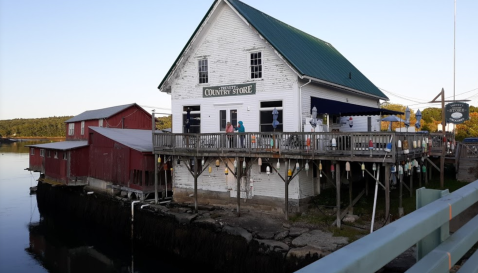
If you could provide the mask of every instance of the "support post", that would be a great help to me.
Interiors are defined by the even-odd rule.
[[[425,161],[426,167],[427,172],[430,172],[431,171],[428,161]],[[424,174],[425,180],[425,185],[429,184],[428,183],[428,177],[427,173]]]
[[[340,188],[341,184],[340,175],[341,171],[340,170],[340,163],[338,162],[337,161],[335,170],[336,172],[336,192],[337,198],[336,196],[337,215],[337,220],[336,218],[338,228],[341,228],[340,209]],[[334,164],[333,162],[332,164]]]
[[[194,192],[194,210],[196,214],[198,211],[198,203],[197,188],[198,170],[198,163],[197,158],[198,157],[194,156]]]
[[[350,204],[349,214],[353,215],[353,211],[352,198],[353,193],[352,184],[352,176],[350,173],[350,180],[348,181],[349,183],[349,206]]]
[[[410,171],[411,175],[410,173],[409,183],[410,193],[410,197],[413,197],[413,170]]]
[[[237,163],[236,171],[237,193],[237,212],[237,216],[240,217],[240,183],[242,174],[242,170],[240,162],[238,157],[235,158],[235,159]]]
[[[368,198],[368,190],[369,178],[370,176],[368,175],[364,178],[366,178],[365,181],[365,194]]]
[[[155,158],[154,169],[155,169],[154,174],[154,182],[155,200],[155,204],[158,204],[158,154],[155,154]]]
[[[404,215],[404,211],[402,202],[403,196],[403,174],[399,175],[398,174],[399,182],[399,207],[398,209],[399,217],[402,217]]]
[[[442,140],[442,153],[440,159],[440,189],[444,189],[444,170],[445,156],[447,143],[446,142],[446,127],[445,114],[444,95],[444,90],[443,88],[441,92],[442,112],[442,135],[443,133]]]
[[[420,164],[417,171],[420,171],[418,172],[417,173],[419,177],[419,188],[423,187],[422,186],[422,173],[420,167],[421,169],[421,165]]]
[[[286,161],[285,176],[284,175],[285,179],[284,183],[285,187],[285,220],[289,220],[288,213],[288,194],[289,196],[288,190],[289,182],[288,171],[289,167],[290,169],[289,162]]]
[[[387,225],[390,221],[390,216],[389,218],[390,212],[390,183],[391,165],[386,163],[385,168],[385,211],[385,215],[386,223]]]

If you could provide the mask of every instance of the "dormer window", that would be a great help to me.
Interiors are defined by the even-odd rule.
[[[199,81],[200,85],[202,83],[208,83],[208,63],[207,59],[200,59],[202,60],[198,60],[198,65]]]
[[[250,54],[250,73],[251,79],[258,79],[262,78],[262,56],[261,52],[255,52]]]

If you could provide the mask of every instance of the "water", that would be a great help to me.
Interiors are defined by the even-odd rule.
[[[193,265],[187,265],[187,261],[179,261],[173,257],[156,253],[150,257],[147,252],[138,254],[139,250],[135,249],[135,256],[131,255],[131,246],[118,244],[111,240],[99,238],[78,229],[74,230],[74,224],[66,227],[58,225],[58,219],[44,219],[38,212],[36,195],[30,195],[29,187],[36,186],[39,173],[26,171],[29,161],[29,149],[24,145],[35,144],[39,142],[18,142],[9,144],[0,143],[0,272],[96,272],[135,272],[140,273],[159,272],[190,272]]]

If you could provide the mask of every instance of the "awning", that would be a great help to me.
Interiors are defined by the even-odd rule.
[[[315,97],[311,97],[311,103],[310,107],[311,111],[315,105],[318,114],[341,115],[342,116],[352,116],[375,115],[403,115],[403,112],[394,111],[386,109],[364,106],[348,103],[331,100],[320,98]]]

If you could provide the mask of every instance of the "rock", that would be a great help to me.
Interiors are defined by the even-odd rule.
[[[309,246],[305,246],[303,247],[290,249],[286,257],[288,259],[292,257],[295,257],[299,259],[305,259],[308,254],[311,258],[312,257],[316,256],[317,259],[322,257],[328,254],[329,253],[325,253],[320,249],[318,249],[314,247]]]
[[[191,214],[173,213],[169,213],[174,216],[177,221],[181,224],[190,224],[192,220],[194,220],[197,216],[197,214],[189,215]]]
[[[296,238],[292,241],[292,245],[296,247],[310,246],[319,249],[323,251],[329,251],[331,252],[336,250],[340,246],[348,244],[348,238],[342,237],[333,237],[331,233],[323,232],[319,230],[313,230],[303,234]]]
[[[344,217],[342,221],[348,223],[354,223],[356,219],[354,219],[356,218],[352,216],[354,215],[348,215]]]
[[[231,235],[241,236],[245,238],[248,244],[252,239],[252,234],[250,233],[246,230],[240,227],[223,226],[223,231]]]
[[[261,245],[267,246],[270,251],[286,252],[289,251],[289,246],[284,243],[278,241],[272,240],[255,240]]]
[[[289,230],[285,230],[285,231],[278,232],[274,237],[275,240],[282,240],[288,236],[289,234]]]
[[[221,225],[217,223],[216,222],[214,219],[210,218],[202,218],[197,220],[196,221],[195,219],[194,224],[202,227],[209,227],[217,229],[220,229],[221,227]]]
[[[283,227],[289,229],[291,228],[291,225],[288,223],[283,223]]]
[[[289,236],[294,237],[296,237],[304,233],[309,231],[309,229],[307,228],[301,228],[295,227],[291,227],[289,231]]]
[[[274,237],[274,232],[259,232],[258,234],[257,232],[257,237],[260,239],[273,239]]]
[[[129,194],[125,191],[121,191],[120,194],[121,197],[125,197]]]

